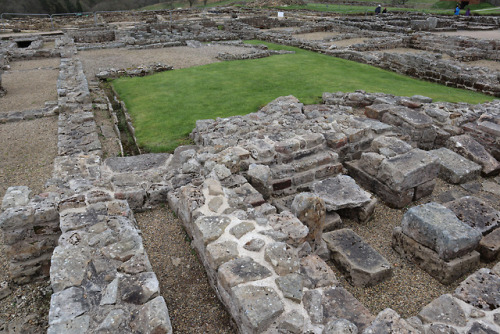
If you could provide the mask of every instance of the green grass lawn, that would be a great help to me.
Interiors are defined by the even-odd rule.
[[[151,152],[168,152],[185,143],[197,120],[246,114],[257,110],[279,96],[294,95],[306,104],[320,103],[322,92],[350,92],[360,89],[370,92],[382,92],[401,96],[424,95],[441,101],[478,103],[493,100],[493,97],[464,90],[456,89],[414,79],[370,66],[295,48],[264,43],[273,48],[293,50],[296,54],[278,55],[260,59],[239,61],[230,61],[160,73],[151,76],[135,78],[121,78],[113,81],[114,87],[126,105],[133,119],[139,145]]]

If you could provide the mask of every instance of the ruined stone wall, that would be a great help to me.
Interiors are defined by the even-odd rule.
[[[74,39],[75,43],[97,43],[110,42],[115,41],[115,32],[113,29],[105,28],[89,28],[85,29],[81,29],[75,30],[73,29],[66,31],[67,36]]]

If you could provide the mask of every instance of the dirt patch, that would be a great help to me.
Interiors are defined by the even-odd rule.
[[[10,63],[11,68],[2,75],[2,86],[6,89],[7,93],[2,99],[0,105],[0,112],[19,111],[33,109],[43,108],[46,101],[50,101],[57,100],[57,80],[59,73],[60,58],[51,58],[49,59],[23,61],[18,61]]]
[[[493,40],[497,40],[500,39],[500,29],[498,30],[463,30],[447,32],[439,32],[438,34],[449,36],[464,36],[476,38],[481,39]]]
[[[79,52],[78,56],[82,61],[87,80],[93,80],[100,69],[106,69],[113,68],[117,69],[124,68],[129,68],[157,63],[161,63],[172,66],[177,69],[208,64],[221,61],[215,58],[219,53],[223,52],[235,54],[243,54],[248,52],[249,48],[221,45],[209,45],[198,48],[184,47],[175,47],[156,49],[142,49],[138,50],[116,49],[108,49],[84,51]]]
[[[499,71],[500,73],[500,62],[485,60],[476,60],[478,61],[474,61],[463,63],[470,66],[485,67],[495,71]]]
[[[300,39],[318,41],[327,40],[339,35],[341,33],[333,32],[314,32],[312,33],[297,34],[293,37]]]
[[[347,47],[353,45],[353,44],[364,43],[364,41],[368,38],[351,38],[353,39],[349,39],[334,41],[330,44],[335,45],[338,47]]]

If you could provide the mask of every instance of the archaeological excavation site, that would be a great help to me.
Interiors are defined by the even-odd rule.
[[[405,12],[382,15],[337,15],[321,12],[229,7],[213,9],[188,9],[103,13],[76,16],[2,18],[0,37],[0,283],[0,334],[23,333],[252,333],[369,334],[500,333],[500,16],[452,16]],[[141,110],[132,110],[115,88],[114,81],[132,77],[138,88],[144,79],[194,67],[231,62],[248,62],[289,56],[301,50],[429,82],[485,95],[482,103],[446,102],[417,93],[406,96],[367,90],[322,91],[313,105],[290,93],[275,97],[248,114],[235,110],[235,116],[198,118],[185,142],[170,152],[156,153],[144,147],[135,125]],[[276,51],[270,44],[288,48]],[[212,92],[224,100],[223,92]]]

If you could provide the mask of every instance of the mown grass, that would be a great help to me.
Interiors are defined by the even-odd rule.
[[[185,143],[197,120],[246,114],[255,111],[279,96],[294,95],[306,104],[320,103],[322,92],[350,92],[360,89],[370,92],[381,92],[404,96],[421,95],[428,96],[441,101],[477,103],[492,100],[492,97],[468,91],[451,88],[410,78],[374,67],[295,48],[264,43],[275,49],[295,50],[295,54],[280,55],[253,60],[223,62],[165,72],[142,78],[122,78],[112,81],[115,89],[126,104],[134,124],[139,145],[151,152],[168,152]],[[262,43],[254,40],[249,43]]]

